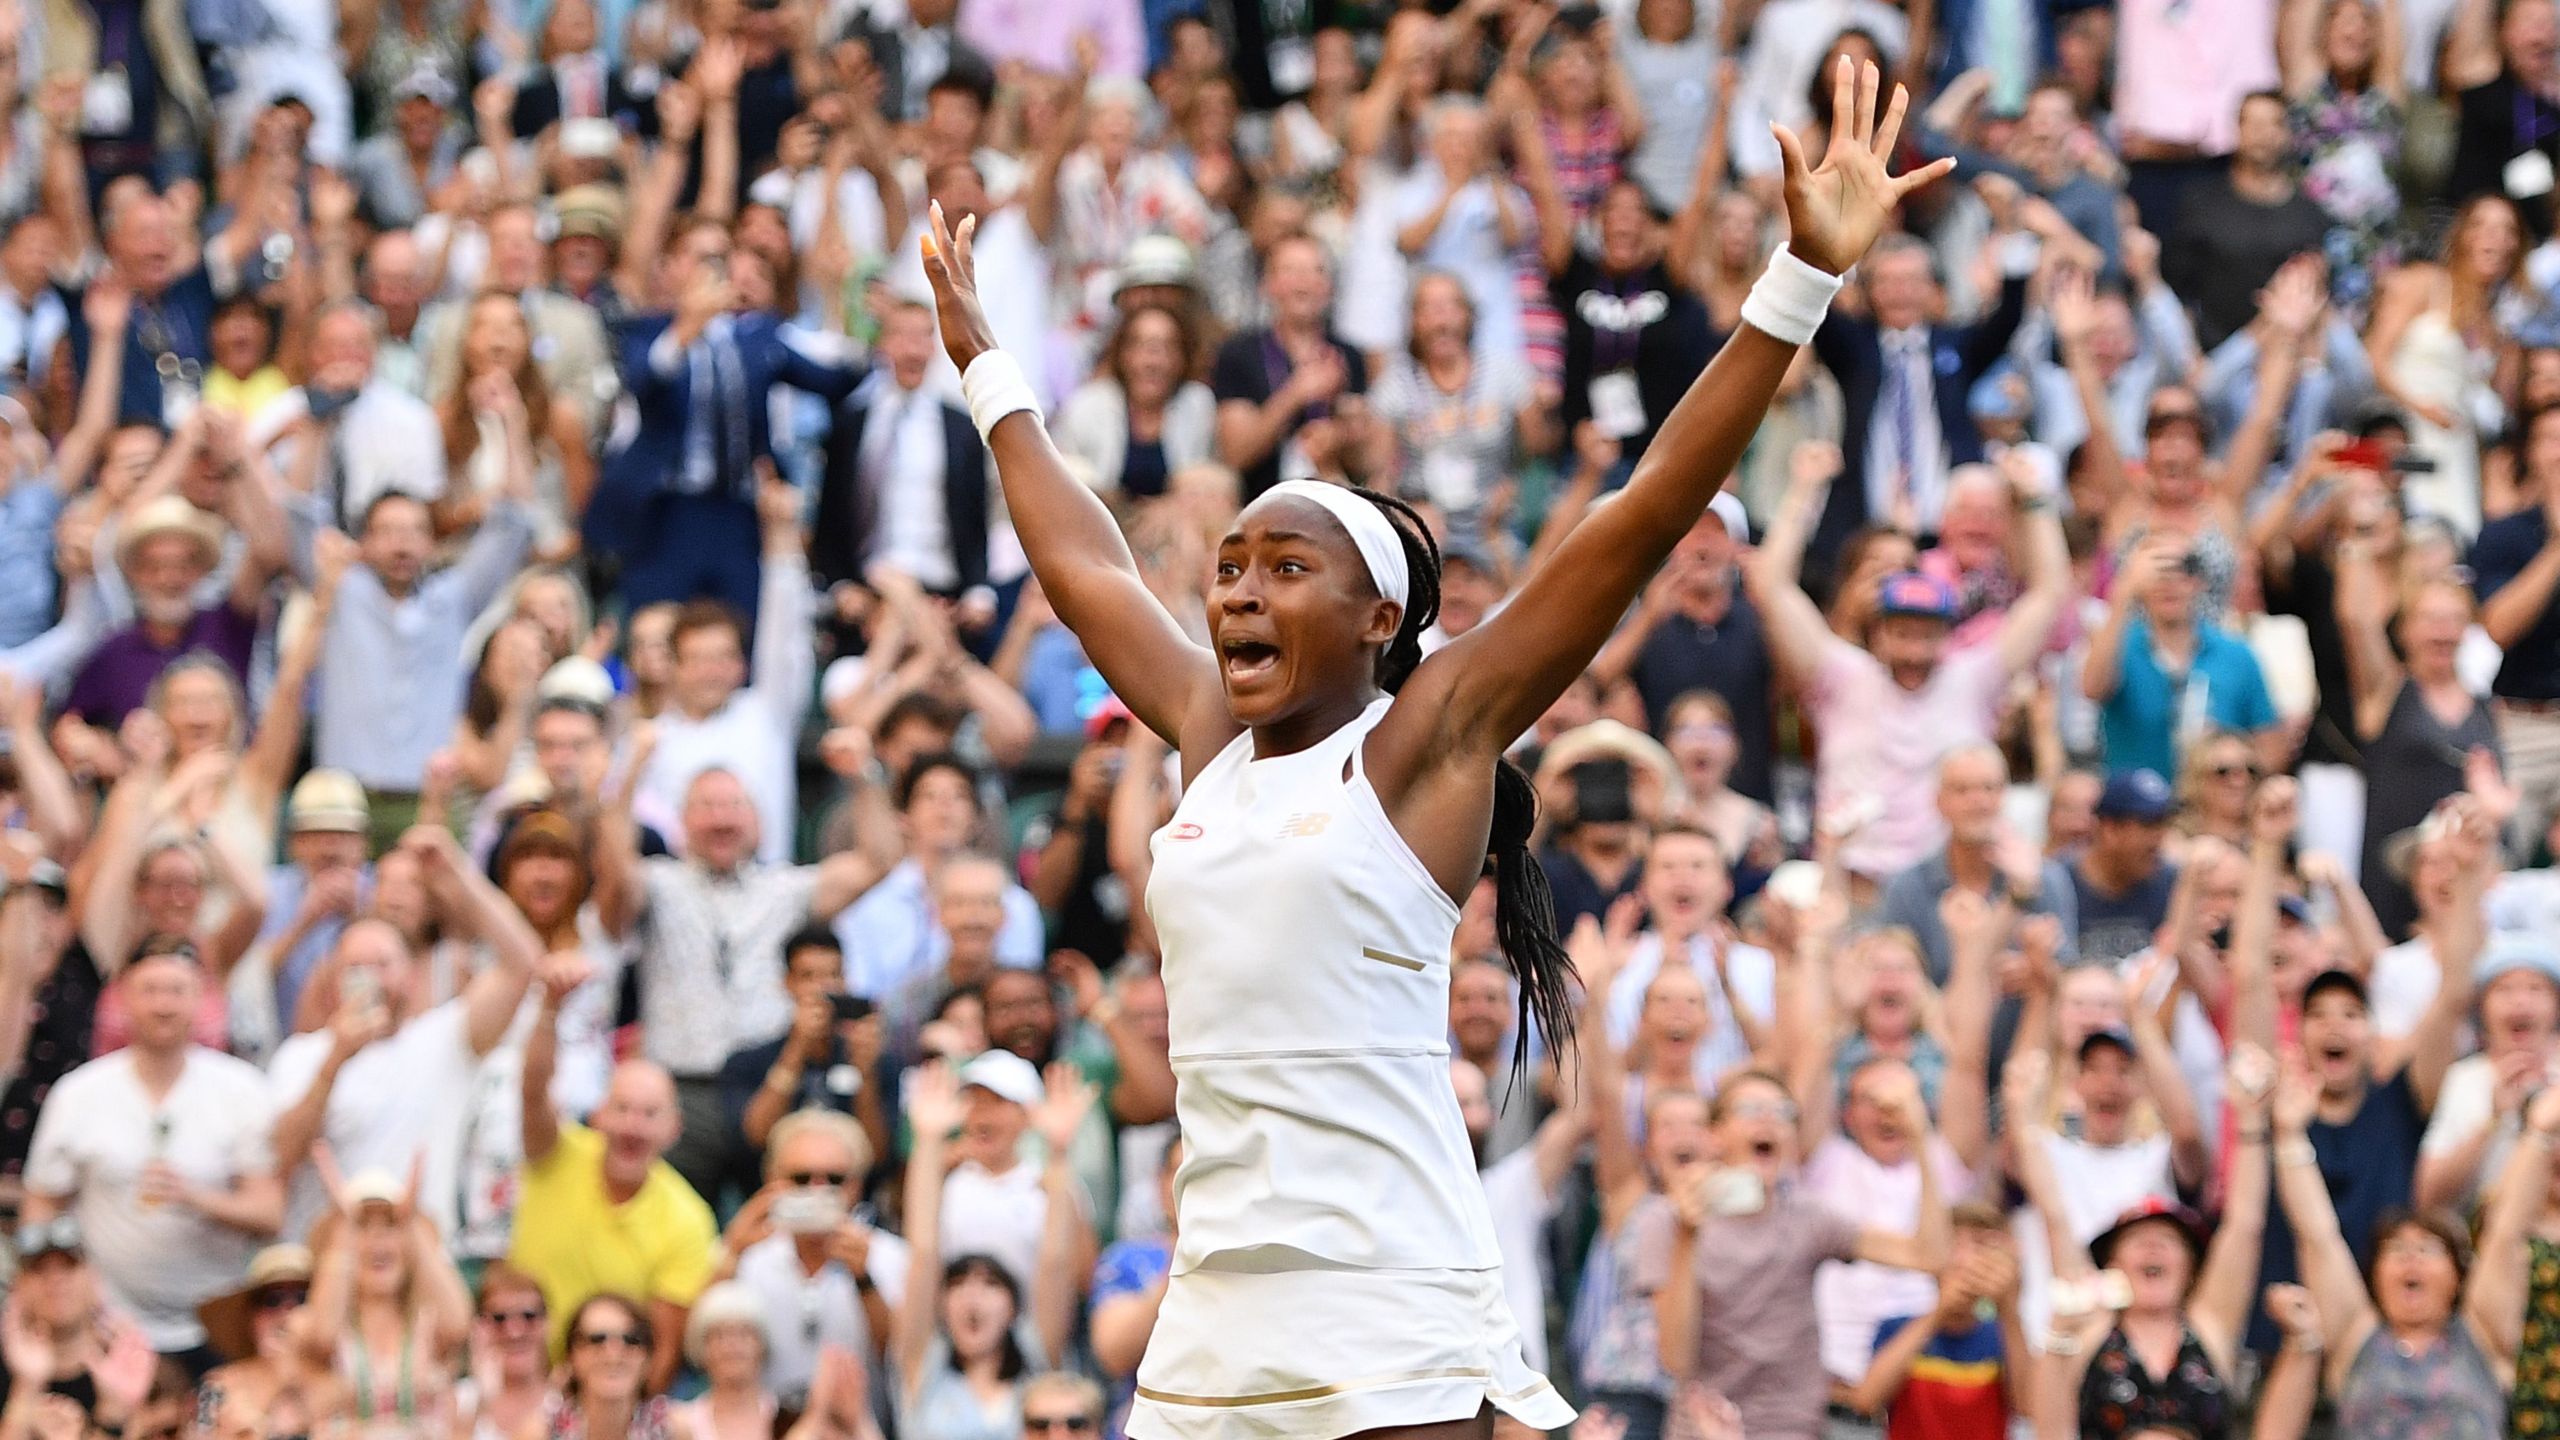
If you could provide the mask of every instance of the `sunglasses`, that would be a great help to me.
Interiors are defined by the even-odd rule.
[[[286,1312],[304,1306],[307,1296],[306,1290],[298,1287],[280,1287],[259,1292],[252,1301],[254,1310],[265,1313]]]
[[[635,1330],[592,1330],[579,1333],[578,1342],[584,1348],[602,1348],[611,1344],[634,1349],[646,1348],[647,1339]]]
[[[1037,1417],[1026,1415],[1023,1420],[1023,1430],[1033,1433],[1045,1433],[1062,1430],[1072,1434],[1083,1434],[1091,1432],[1095,1427],[1094,1419],[1089,1415],[1078,1413],[1073,1415]]]
[[[841,1187],[849,1183],[853,1177],[848,1171],[788,1171],[783,1176],[792,1186],[802,1188],[825,1187]]]
[[[488,1323],[502,1327],[511,1323],[530,1326],[540,1324],[544,1318],[544,1312],[538,1308],[519,1308],[521,1309],[502,1310],[484,1313],[481,1318]]]

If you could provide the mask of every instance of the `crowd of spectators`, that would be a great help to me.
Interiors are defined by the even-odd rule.
[[[1446,956],[1450,1060],[1530,1359],[1585,1409],[1575,1440],[2488,1439],[2560,1432],[2560,4],[2545,0],[920,0],[0,0],[0,1209],[0,1440],[1054,1440],[1117,1436],[1167,1280],[1182,1148],[1146,884],[1180,767],[1108,691],[1039,594],[936,330],[917,250],[929,205],[976,218],[977,289],[1074,470],[1111,503],[1157,596],[1197,637],[1215,552],[1240,505],[1286,477],[1391,489],[1428,517],[1445,567],[1435,645],[1478,625],[1626,475],[1724,336],[1783,227],[1777,124],[1820,153],[1837,57],[1876,62],[1913,91],[1905,159],[1957,157],[1859,269],[1721,495],[1570,692],[1518,744],[1544,801],[1538,848],[1583,986],[1571,1043],[1531,1047],[1484,887]]]

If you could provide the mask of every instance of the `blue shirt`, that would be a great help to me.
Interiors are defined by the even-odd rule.
[[[2177,756],[2183,741],[2207,727],[2249,734],[2272,727],[2278,719],[2255,656],[2240,639],[2207,623],[2199,628],[2196,655],[2184,676],[2169,675],[2156,655],[2146,618],[2136,615],[2126,630],[2117,689],[2100,710],[2107,768],[2111,775],[2145,767],[2163,775],[2178,774]]]
[[[1088,1315],[1096,1314],[1108,1300],[1142,1293],[1170,1271],[1170,1247],[1163,1238],[1150,1238],[1119,1240],[1104,1250],[1098,1260],[1091,1290]],[[1110,1399],[1108,1433],[1110,1440],[1120,1440],[1134,1390],[1134,1376],[1113,1381]]]
[[[56,582],[54,526],[61,508],[61,497],[49,474],[24,476],[0,498],[0,649],[15,648],[43,633],[52,624]]]

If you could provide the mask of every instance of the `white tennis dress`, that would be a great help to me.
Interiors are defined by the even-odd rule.
[[[1378,1427],[1472,1418],[1486,1401],[1540,1430],[1569,1424],[1574,1412],[1526,1362],[1500,1286],[1498,1246],[1448,1071],[1448,955],[1459,912],[1395,831],[1360,768],[1359,748],[1390,703],[1386,697],[1306,752],[1255,760],[1251,734],[1239,736],[1197,778],[1152,844],[1155,862],[1146,900],[1162,942],[1178,1114],[1187,1150],[1177,1178],[1178,1236],[1167,1293],[1140,1369],[1129,1432],[1137,1440],[1324,1440]]]

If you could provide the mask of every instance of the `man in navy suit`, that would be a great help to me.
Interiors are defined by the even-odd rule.
[[[593,0],[557,0],[545,27],[542,44],[545,63],[525,76],[514,93],[509,116],[510,133],[526,141],[565,119],[592,118],[612,120],[647,134],[654,130],[655,110],[631,92],[610,56],[598,47],[598,23]]]
[[[1992,311],[1968,327],[1935,324],[1944,299],[1928,245],[1910,236],[1887,236],[1860,266],[1870,313],[1858,318],[1835,307],[1813,338],[1816,354],[1842,386],[1846,411],[1843,483],[1835,485],[1811,549],[1826,564],[1852,532],[1871,522],[1889,523],[1920,536],[1935,534],[1943,508],[1948,474],[1954,466],[1983,459],[1982,441],[1966,405],[1970,389],[2007,349],[2024,313],[2031,255],[2008,257],[2002,288]]]
[[[589,546],[620,561],[620,591],[633,609],[661,601],[717,598],[752,618],[758,595],[760,532],[755,502],[759,473],[771,463],[769,391],[781,383],[835,402],[850,393],[863,374],[843,338],[799,329],[767,313],[737,311],[729,274],[731,238],[724,222],[699,218],[682,225],[665,260],[664,291],[678,297],[675,313],[640,317],[621,328],[619,370],[637,417],[627,440],[609,452],[586,529]]]
[[[925,387],[935,350],[935,317],[928,306],[901,301],[884,316],[877,352],[880,363],[837,412],[810,547],[811,574],[822,587],[841,581],[864,582],[875,565],[905,572],[927,591],[959,602],[955,618],[965,632],[982,629],[995,618],[995,596],[988,584],[989,473],[986,449],[967,413]]]

